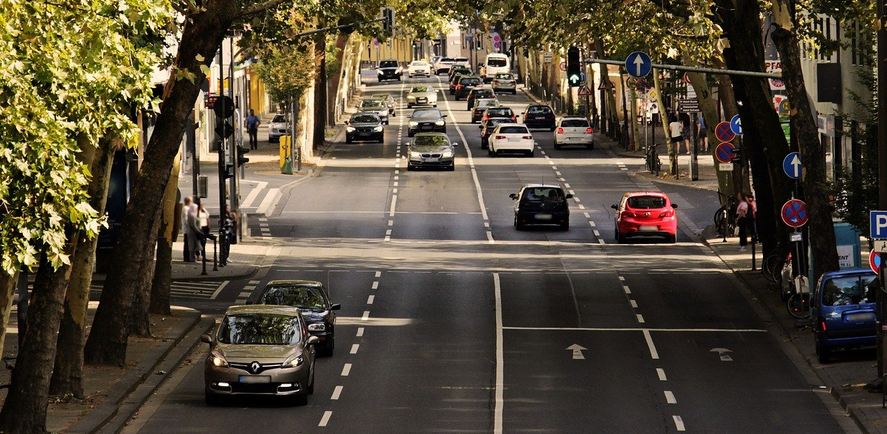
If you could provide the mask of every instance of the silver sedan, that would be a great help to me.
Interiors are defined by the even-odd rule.
[[[413,86],[407,96],[407,107],[411,108],[415,106],[426,106],[437,107],[438,97],[438,89],[428,86]]]

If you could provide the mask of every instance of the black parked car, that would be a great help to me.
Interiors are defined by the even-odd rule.
[[[565,194],[563,188],[559,185],[537,184],[526,184],[517,195],[513,193],[509,196],[515,201],[514,212],[514,225],[517,230],[521,230],[525,225],[557,225],[563,230],[569,230],[569,219],[570,213],[567,199],[573,198],[571,194]]]
[[[446,123],[445,119],[446,115],[441,114],[440,110],[435,108],[431,108],[429,109],[418,109],[413,112],[409,122],[408,133],[408,137],[412,137],[418,132],[446,132]]]
[[[397,60],[391,59],[386,60],[381,60],[377,69],[377,73],[378,81],[381,82],[385,80],[394,80],[401,81],[403,71]]]
[[[554,131],[556,127],[556,118],[554,112],[550,106],[546,105],[537,105],[531,104],[522,112],[523,118],[523,123],[530,128],[545,128]]]
[[[497,125],[505,123],[511,123],[515,122],[510,118],[506,117],[492,117],[483,121],[479,127],[481,130],[481,149],[488,149],[488,141],[491,134]]]
[[[335,345],[335,335],[336,311],[341,309],[341,305],[331,303],[328,293],[321,282],[306,280],[275,280],[267,283],[257,300],[257,304],[283,305],[296,307],[300,310],[305,321],[310,335],[319,337],[319,342],[316,346],[318,355],[332,356]]]
[[[346,143],[352,143],[356,140],[368,140],[377,141],[380,143],[384,143],[384,132],[383,123],[380,117],[376,114],[364,113],[357,113],[352,115],[349,121],[346,121]]]
[[[458,101],[462,98],[467,97],[471,90],[483,84],[482,78],[475,76],[462,76],[455,85],[454,92],[455,100]]]

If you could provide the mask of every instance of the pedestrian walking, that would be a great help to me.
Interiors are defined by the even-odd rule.
[[[709,150],[707,137],[706,130],[706,126],[704,118],[701,112],[698,116],[696,125],[697,131],[697,135],[699,142],[702,151],[707,153]]]
[[[746,214],[746,229],[752,243],[756,243],[758,235],[756,229],[756,211],[757,211],[755,198],[753,194],[751,193],[746,195],[746,202],[748,205],[748,211]]]
[[[254,114],[254,110],[250,109],[249,114],[246,120],[250,144],[250,149],[254,149],[257,150],[257,137],[258,127],[261,123],[260,118]]]
[[[198,214],[199,206],[193,202],[188,209],[186,217],[187,230],[189,247],[191,254],[190,262],[196,261],[196,257],[202,255],[202,242],[203,236],[202,231],[199,225]]]
[[[738,229],[739,245],[739,251],[745,251],[748,240],[748,235],[749,219],[753,217],[753,212],[745,194],[739,192],[738,197],[738,203],[736,211],[736,218],[735,225]]]
[[[201,202],[198,206],[197,217],[198,222],[198,226],[200,229],[201,253],[205,251],[206,243],[207,238],[210,236],[210,228],[209,224],[210,216],[205,208]]]
[[[224,213],[220,219],[220,242],[221,246],[220,261],[220,266],[226,266],[229,260],[228,257],[230,253],[230,245],[236,243],[237,214],[231,211],[230,206],[226,205]]]
[[[686,152],[688,155],[691,154],[692,132],[693,131],[690,127],[691,120],[689,114],[684,113],[680,115],[681,122],[682,126],[682,134]]]
[[[683,135],[683,124],[679,121],[677,116],[671,115],[669,119],[670,123],[669,122],[670,141],[674,149],[675,155],[680,154],[680,143],[684,140]]]
[[[194,250],[192,248],[192,243],[196,235],[192,231],[189,221],[189,214],[195,211],[192,197],[189,196],[184,198],[181,219],[181,230],[184,239],[183,256],[183,262],[194,262],[195,260]]]

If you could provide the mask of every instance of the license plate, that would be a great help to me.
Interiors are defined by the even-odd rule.
[[[424,161],[428,163],[436,163],[440,160],[437,158],[426,158]]]
[[[867,322],[874,321],[875,317],[874,313],[853,313],[845,316],[845,322]]]
[[[420,129],[425,130],[432,130],[433,128],[433,126],[428,125],[424,125],[420,127],[422,128]]]
[[[550,214],[536,214],[536,216],[535,216],[537,220],[550,220],[552,219],[552,215]]]
[[[421,103],[425,103],[427,101],[426,98],[420,98],[416,100],[418,101],[416,102]]]
[[[643,232],[649,232],[655,231],[659,230],[657,226],[643,225],[639,227],[639,230]]]
[[[270,383],[271,376],[260,376],[239,376],[239,382],[247,384],[265,384]]]
[[[519,142],[523,139],[517,138],[508,138],[508,142]]]

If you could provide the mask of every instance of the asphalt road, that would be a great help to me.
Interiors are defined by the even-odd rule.
[[[290,432],[383,433],[473,432],[487,433],[542,432],[562,433],[753,432],[833,433],[853,430],[836,407],[808,385],[739,290],[733,276],[692,231],[709,224],[716,202],[713,192],[650,183],[631,176],[643,162],[618,158],[600,149],[554,149],[550,131],[533,131],[538,147],[535,157],[487,157],[463,100],[455,103],[445,91],[439,107],[448,117],[448,135],[459,144],[455,172],[407,172],[403,159],[409,112],[404,106],[386,129],[385,143],[336,144],[321,174],[285,194],[282,211],[268,220],[277,255],[272,267],[251,281],[231,282],[216,302],[199,304],[207,314],[217,315],[244,290],[250,291],[275,278],[305,278],[323,281],[341,308],[334,356],[317,360],[316,391],[306,407],[293,408],[272,400],[240,399],[214,409],[203,404],[203,361],[208,347],[201,345],[124,432]],[[664,189],[679,206],[680,228],[677,245],[643,241],[627,245],[615,245],[611,209],[624,191]],[[510,194],[528,182],[559,182],[574,194],[570,231],[544,228],[515,232]],[[443,83],[434,77],[397,83],[367,84],[368,93],[386,91],[402,98],[411,82]],[[519,114],[529,101],[522,94],[499,96]]]

